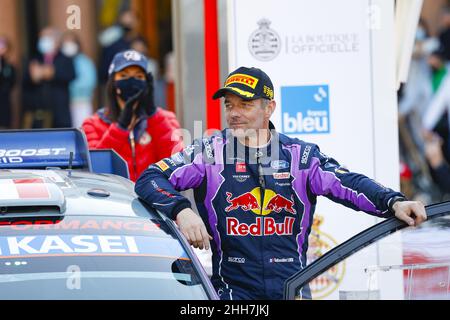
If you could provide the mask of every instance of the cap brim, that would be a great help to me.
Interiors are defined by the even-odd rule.
[[[132,66],[136,66],[141,68],[146,74],[147,72],[146,68],[145,68],[141,65],[135,62],[131,61],[121,65],[120,66],[113,69],[112,73],[116,73],[123,70],[128,67]]]
[[[225,96],[226,93],[230,93],[235,95],[238,96],[244,100],[252,100],[259,99],[260,97],[256,95],[254,95],[250,97],[242,92],[243,91],[232,87],[224,87],[215,92],[212,98],[214,99],[218,99]]]

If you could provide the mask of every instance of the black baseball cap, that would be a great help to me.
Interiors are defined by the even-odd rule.
[[[224,86],[213,95],[213,99],[217,99],[223,97],[228,92],[229,92],[238,96],[244,100],[253,100],[261,98],[272,100],[274,97],[274,89],[271,81],[267,74],[258,68],[253,68],[241,67],[230,73],[225,82]]]

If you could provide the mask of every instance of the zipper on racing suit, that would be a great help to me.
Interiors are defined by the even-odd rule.
[[[138,174],[137,173],[136,155],[136,150],[134,133],[134,129],[130,130],[129,136],[131,148],[132,154],[132,162],[134,171],[134,175]]]
[[[258,178],[260,186],[260,202],[261,200],[260,210],[262,221],[262,225],[265,226],[263,212],[264,204],[264,200],[266,185],[265,181],[263,168],[262,167],[261,160],[260,158],[264,155],[263,151],[262,153],[258,147],[255,156],[257,160],[258,172]],[[265,272],[265,266],[264,243],[264,237],[263,235],[260,239],[260,250],[262,257],[263,279],[264,290],[264,294],[266,293]]]
[[[260,160],[261,155],[262,157],[262,152],[261,152],[258,147],[257,152],[255,155],[257,159],[258,171],[258,178],[260,186],[260,193],[261,209],[260,207],[261,217],[264,205],[264,198],[266,185],[265,184],[264,174],[262,166]]]

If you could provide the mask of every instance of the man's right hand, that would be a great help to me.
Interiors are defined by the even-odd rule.
[[[186,208],[179,212],[176,218],[176,222],[180,230],[186,238],[190,244],[195,248],[204,249],[208,250],[210,246],[210,242],[213,238],[209,235],[206,229],[205,225],[200,217],[190,208]]]

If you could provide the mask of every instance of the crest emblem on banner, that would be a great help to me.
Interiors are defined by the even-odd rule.
[[[309,284],[313,299],[316,300],[324,299],[333,293],[340,285],[346,273],[346,261],[344,260],[328,270],[323,274],[313,279]],[[309,264],[316,260],[331,249],[338,245],[337,241],[331,236],[320,229],[324,221],[324,217],[316,213],[313,220],[312,230],[309,239],[309,247],[307,253],[307,264]]]
[[[281,39],[275,31],[269,27],[272,21],[264,18],[258,21],[259,29],[256,30],[250,35],[248,44],[250,53],[257,59],[261,61],[268,61],[272,60],[277,57],[281,50]]]
[[[273,30],[269,28],[269,27],[272,22],[265,18],[258,21],[259,29],[254,31],[250,36],[248,43],[248,48],[253,57],[261,61],[268,61],[272,60],[277,57],[281,50],[281,39],[279,35]]]

